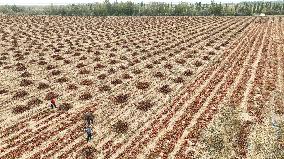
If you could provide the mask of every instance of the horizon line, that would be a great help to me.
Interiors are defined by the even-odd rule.
[[[16,3],[12,4],[6,3],[7,4],[1,3],[0,2],[0,6],[10,5],[23,6],[39,6],[56,5],[71,5],[73,4],[78,5],[83,4],[81,5],[88,4],[94,4],[99,3],[103,3],[105,2],[100,2],[84,3],[70,3],[66,2],[68,3]],[[148,4],[153,3],[159,3],[174,4],[187,3],[191,4],[200,3],[198,2],[186,2],[182,1],[176,2],[164,2],[154,1],[146,2],[140,1],[142,2],[133,2],[133,3],[137,4],[142,3]],[[216,2],[214,3],[231,4],[235,4],[247,2],[284,2],[280,0],[272,0],[268,1],[262,0],[258,0],[256,1],[248,1],[232,2]],[[203,4],[209,4],[212,2],[206,3],[206,2],[204,3],[200,2]],[[121,3],[124,1],[121,1],[117,3]],[[112,4],[115,2],[111,2]],[[127,2],[126,0],[124,3]],[[133,1],[129,1],[131,2]]]

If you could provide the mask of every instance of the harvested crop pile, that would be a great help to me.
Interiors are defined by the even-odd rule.
[[[113,64],[111,65],[118,63],[118,61],[116,60],[110,60],[109,64]]]
[[[202,59],[207,61],[210,60],[209,56],[204,56]]]
[[[182,59],[178,59],[177,58],[176,63],[181,64],[187,63],[186,62],[186,60]]]
[[[70,64],[71,62],[71,60],[65,59],[64,62],[66,64]]]
[[[9,66],[7,65],[2,68],[4,69],[11,69],[12,67],[13,66]]]
[[[202,66],[202,62],[201,61],[197,61],[193,64],[197,67],[198,67]]]
[[[118,79],[116,79],[110,82],[112,83],[110,84],[117,85],[122,83],[122,80]]]
[[[128,67],[124,65],[120,65],[119,68],[123,70],[126,70]]]
[[[72,55],[74,56],[80,56],[82,54],[77,52],[74,54]]]
[[[126,133],[128,130],[128,123],[124,122],[121,120],[120,120],[115,124],[114,123],[113,128],[115,132],[121,134],[122,133]]]
[[[48,70],[51,70],[56,68],[57,67],[53,65],[49,65],[45,68]]]
[[[146,101],[142,101],[137,104],[137,109],[144,111],[147,111],[155,104],[153,103],[149,100],[144,100]]]
[[[149,82],[139,82],[136,84],[136,88],[141,89],[147,89],[149,86],[150,85]]]
[[[84,69],[79,70],[79,74],[90,74],[90,70],[85,69],[87,68],[82,68]]]
[[[80,63],[76,65],[77,68],[81,68],[87,65],[84,65],[86,64]]]
[[[55,76],[56,75],[62,74],[61,73],[61,71],[59,70],[54,70],[50,73]]]
[[[93,84],[92,80],[86,79],[83,80],[79,83],[82,85],[87,85],[88,86]]]
[[[160,64],[162,63],[158,60],[156,60],[151,63],[155,64]]]
[[[100,51],[96,51],[95,50],[94,55],[100,55],[101,54]]]
[[[26,111],[31,109],[31,107],[27,105],[19,105],[17,106],[12,108],[12,113],[15,114],[20,114]]]
[[[98,57],[97,57],[92,60],[95,62],[101,61],[102,60]]]
[[[49,88],[49,85],[45,83],[41,82],[39,83],[37,88],[41,90]]]
[[[90,146],[88,146],[84,147],[81,151],[81,152],[84,157],[84,158],[89,159],[95,158],[96,149],[95,148]]]
[[[137,53],[139,52],[133,52],[132,55],[134,57],[140,54]]]
[[[16,66],[16,71],[23,71],[27,69],[25,65],[21,63],[17,63]]]
[[[30,63],[34,63],[33,64],[38,60],[32,59],[28,62]]]
[[[122,79],[131,79],[133,77],[128,74],[123,74],[122,77]]]
[[[87,58],[87,57],[83,55],[82,58],[81,56],[79,60],[86,60]]]
[[[142,70],[136,69],[132,71],[134,74],[139,74],[143,72]]]
[[[167,94],[172,91],[172,90],[169,85],[166,85],[162,86],[160,89],[159,87],[159,92],[164,93],[162,94]]]
[[[4,89],[0,89],[0,94],[4,94],[10,92],[8,90]]]
[[[120,56],[120,59],[123,60],[128,60],[128,58],[127,57],[123,55],[124,56]]]
[[[20,82],[20,86],[24,86],[25,87],[30,85],[34,83],[30,80],[26,79],[22,79]]]
[[[62,83],[69,81],[70,80],[66,77],[62,77],[58,79],[57,78],[57,82]]]
[[[97,78],[101,80],[104,80],[107,76],[104,74],[100,74]]]
[[[37,98],[33,98],[27,102],[27,105],[30,106],[34,106],[39,105],[43,103],[43,101]]]
[[[12,57],[17,57],[24,56],[22,54],[18,53],[16,54]],[[15,50],[15,52],[16,52],[16,51]]]
[[[4,65],[5,63],[1,61],[0,62],[0,66]]]
[[[159,59],[162,61],[167,61],[167,58],[164,56]]]
[[[183,57],[188,58],[186,59],[192,58],[195,56],[190,53],[187,54]]]
[[[85,92],[83,93],[79,96],[80,101],[81,100],[88,100],[92,98],[92,97],[91,93],[87,92]]]
[[[40,54],[39,52],[39,56],[45,56],[45,53],[41,52]],[[46,48],[44,48],[43,51],[48,51],[48,49]]]
[[[39,60],[38,65],[46,65],[48,63],[45,61],[40,61]]]
[[[172,57],[175,55],[172,53],[171,53],[167,56]]]
[[[99,91],[103,92],[108,91],[112,90],[111,89],[111,87],[107,85],[102,85],[104,86],[99,87]]]
[[[175,83],[183,83],[184,81],[185,80],[181,77],[178,77],[173,80]]]
[[[153,67],[153,65],[151,64],[147,64],[145,67],[145,68],[152,69]]]
[[[59,106],[59,110],[66,111],[71,110],[69,109],[73,108],[72,104],[65,102],[63,103]]]
[[[76,84],[69,84],[67,87],[67,89],[72,90],[76,90],[78,87],[77,88]]]
[[[0,59],[1,60],[5,61],[6,59],[7,61],[7,57],[6,56],[2,56]]]
[[[53,59],[58,60],[63,60],[65,59],[61,56],[57,56]]]
[[[54,98],[56,98],[60,95],[54,92],[50,92],[46,94],[45,99],[46,100],[50,100]]]
[[[186,70],[184,73],[185,76],[190,76],[194,73],[190,70]]]
[[[107,67],[101,64],[97,64],[94,68],[94,70],[98,70],[102,68]]]
[[[126,103],[127,102],[129,98],[129,94],[120,94],[114,97],[114,102],[118,104]]]
[[[165,63],[164,68],[168,69],[172,69],[174,67],[170,64],[166,64]]]
[[[209,51],[209,53],[207,54],[211,55],[215,55],[215,52],[213,51]]]
[[[26,58],[22,55],[18,57],[14,60],[18,61],[21,61],[25,59]]]
[[[220,50],[221,47],[220,46],[216,46],[217,47],[213,47],[215,48],[213,49]]]
[[[134,59],[133,62],[133,63],[137,63],[135,64],[142,62],[138,59]]]
[[[161,72],[156,72],[154,75],[154,77],[160,78],[164,77],[164,74]]]
[[[21,91],[16,92],[13,97],[13,99],[23,98],[24,97],[30,94],[28,92],[24,90],[19,90]]]
[[[108,71],[109,74],[113,74],[117,71],[113,68],[110,68]]]

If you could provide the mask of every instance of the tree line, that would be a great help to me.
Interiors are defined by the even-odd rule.
[[[135,3],[130,1],[126,2],[117,2],[112,3],[108,0],[106,0],[102,3],[79,4],[61,5],[54,5],[52,4],[48,6],[26,6],[6,5],[0,6],[0,13],[4,14],[17,15],[50,15],[73,16],[208,16],[212,15],[221,16],[246,16],[255,15],[263,13],[267,15],[284,15],[284,1],[268,2],[245,2],[233,4],[225,3],[226,4],[219,3],[215,3],[213,0],[210,4],[194,3],[188,3],[182,2],[178,4],[158,2],[152,2],[147,4],[142,2],[140,3]]]

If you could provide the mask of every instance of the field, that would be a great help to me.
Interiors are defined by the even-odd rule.
[[[283,118],[284,110],[284,71],[284,17],[262,17],[95,17],[0,16],[0,76],[0,122],[1,126],[0,143],[0,159],[23,158],[105,158],[197,158],[206,156],[206,150],[202,146],[210,128],[217,121],[225,106],[241,111],[238,130],[233,148],[235,158],[249,158],[254,152],[248,148],[256,125],[262,125],[268,118],[268,110],[272,110],[275,115]],[[91,143],[87,143],[84,128],[83,114],[91,110],[95,116],[94,137]],[[65,106],[52,110],[48,105],[52,97],[57,98],[57,103]]]

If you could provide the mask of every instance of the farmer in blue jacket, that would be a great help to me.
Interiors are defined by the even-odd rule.
[[[86,130],[85,130],[87,134],[87,141],[88,143],[91,139],[93,134],[93,131],[90,125],[89,124],[86,128]]]

